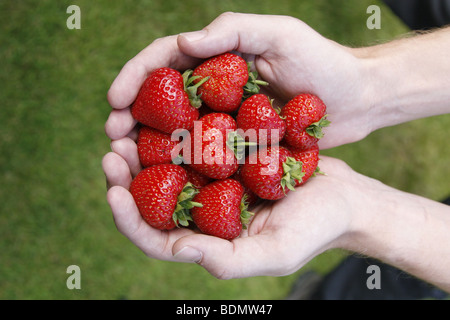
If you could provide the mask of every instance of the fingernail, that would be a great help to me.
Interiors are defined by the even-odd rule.
[[[189,41],[192,42],[200,40],[206,36],[207,32],[204,30],[199,30],[201,31],[197,31],[185,33],[179,34],[184,37]]]
[[[201,261],[202,257],[202,253],[199,251],[189,246],[185,246],[181,250],[174,254],[174,258],[175,258],[180,261],[185,262],[193,262],[197,263]]]

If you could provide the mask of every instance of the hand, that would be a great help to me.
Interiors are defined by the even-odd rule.
[[[225,13],[220,16],[209,25],[202,30],[156,40],[126,64],[113,83],[108,93],[108,100],[114,109],[106,124],[106,132],[111,139],[119,139],[129,134],[136,123],[132,118],[128,107],[133,102],[142,83],[149,72],[157,67],[171,67],[182,70],[194,67],[203,59],[229,51],[239,51],[247,60],[254,61],[254,66],[264,80],[269,82],[267,93],[276,100],[275,104],[281,106],[296,95],[305,92],[314,93],[324,100],[332,125],[325,129],[325,136],[320,142],[320,147],[324,149],[359,140],[370,133],[370,119],[367,115],[367,104],[363,102],[363,83],[360,78],[360,60],[353,55],[352,49],[340,45],[323,37],[301,21],[287,16],[269,16],[245,14]]]
[[[126,64],[113,83],[108,93],[108,99],[113,109],[105,125],[106,134],[112,139],[112,152],[104,156],[103,165],[108,184],[107,197],[118,229],[149,256],[157,259],[198,263],[218,278],[233,278],[260,275],[283,275],[295,271],[316,255],[328,249],[337,247],[359,252],[378,258],[448,290],[450,286],[447,267],[450,263],[448,246],[435,246],[449,241],[450,220],[447,206],[393,189],[354,172],[339,160],[323,157],[319,167],[329,175],[317,177],[276,203],[262,205],[254,209],[256,215],[245,234],[231,242],[201,234],[188,229],[180,229],[164,232],[153,229],[143,221],[128,190],[131,180],[141,169],[137,152],[135,122],[129,109],[148,73],[157,67],[172,67],[181,70],[194,67],[204,58],[228,51],[239,51],[246,59],[251,60],[262,78],[271,84],[267,91],[279,106],[300,92],[311,92],[322,98],[327,105],[331,125],[325,129],[325,137],[319,141],[322,149],[360,140],[375,129],[422,117],[446,112],[448,105],[447,73],[445,50],[432,50],[437,43],[448,45],[448,29],[410,42],[406,40],[386,45],[377,46],[369,51],[346,48],[321,36],[302,22],[291,17],[236,14],[228,13],[222,15],[201,31],[158,39]],[[423,96],[427,102],[415,99],[418,88],[424,88]],[[413,66],[422,65],[418,62],[428,61],[418,74]],[[411,50],[419,42],[421,50]],[[431,86],[421,86],[425,78]],[[398,83],[403,84],[400,95],[398,89]],[[430,64],[441,68],[427,68]],[[413,105],[409,110],[403,105]],[[417,81],[402,81],[413,78]]]
[[[331,248],[341,248],[374,257],[432,283],[450,292],[450,278],[448,272],[450,261],[450,248],[441,243],[448,243],[450,226],[449,209],[447,205],[397,190],[355,172],[340,160],[322,156],[318,166],[328,175],[314,177],[283,199],[275,202],[266,202],[252,209],[255,215],[248,228],[240,237],[230,241],[202,234],[197,234],[193,230],[182,228],[169,231],[159,231],[149,226],[142,218],[128,189],[132,175],[126,161],[116,153],[110,152],[104,157],[103,166],[104,170],[111,173],[107,177],[110,188],[107,194],[117,228],[148,256],[157,259],[173,261],[198,263],[213,275],[222,279],[267,275],[277,276],[289,274],[297,270],[317,255]],[[126,148],[126,141],[135,146],[134,141],[124,139],[119,149]]]
[[[338,239],[349,231],[352,219],[353,208],[357,208],[358,201],[351,203],[349,199],[361,199],[365,181],[341,161],[331,158],[323,157],[320,163],[320,167],[331,174],[313,178],[280,201],[264,203],[253,209],[255,216],[249,227],[239,238],[229,241],[215,237],[196,233],[192,230],[183,228],[167,231],[160,231],[151,227],[142,219],[131,195],[126,189],[131,178],[120,181],[108,181],[115,186],[108,191],[108,201],[112,209],[117,228],[147,255],[150,257],[162,260],[198,263],[213,275],[221,279],[236,278],[263,275],[284,275],[294,272],[319,253],[338,245]],[[126,161],[113,153],[106,155],[109,164],[114,162],[118,176],[131,177]],[[122,182],[125,186],[118,186]]]
[[[241,52],[247,60],[252,60],[261,77],[270,83],[268,90],[280,106],[297,94],[308,91],[319,95],[328,106],[329,119],[333,122],[321,142],[323,148],[349,142],[366,135],[368,131],[363,112],[357,112],[359,106],[351,91],[359,86],[356,58],[352,55],[350,50],[324,38],[300,21],[289,17],[233,14],[228,13],[220,16],[202,31],[159,39],[155,41],[127,63],[114,81],[108,93],[108,99],[113,109],[105,126],[106,133],[113,140],[111,146],[113,151],[103,158],[103,168],[107,178],[109,190],[107,196],[118,229],[150,257],[166,260],[186,260],[186,255],[191,254],[191,261],[197,260],[212,273],[220,277],[232,277],[256,274],[280,274],[288,272],[285,265],[275,266],[263,265],[268,270],[257,270],[262,267],[248,261],[239,263],[239,254],[231,260],[236,263],[234,274],[227,270],[225,262],[212,251],[205,247],[200,257],[188,249],[181,251],[183,247],[192,248],[188,244],[181,246],[188,239],[196,240],[195,245],[205,241],[204,235],[195,235],[189,229],[179,229],[169,232],[161,232],[150,227],[144,223],[128,190],[132,178],[141,170],[135,141],[137,133],[134,128],[137,122],[131,116],[130,107],[148,73],[157,67],[170,67],[182,70],[195,67],[204,58],[229,51]],[[236,240],[236,244],[247,239],[243,244],[253,242],[253,246],[242,245],[243,251],[254,250],[257,243],[252,240],[256,235],[263,236],[267,231],[264,221],[269,221],[279,228],[265,239],[270,240],[272,235],[283,239],[282,222],[272,221],[270,217],[274,215],[283,215],[282,209],[297,204],[295,196],[291,196],[271,207],[261,207],[248,232],[249,237]],[[291,272],[306,259],[324,249],[329,237],[314,242],[314,250],[304,250],[303,258],[297,260],[297,264],[287,263]],[[232,250],[235,243],[209,237],[207,242],[213,250],[216,244]],[[306,232],[301,242],[311,243]],[[346,134],[342,128],[352,125],[352,130]],[[282,243],[276,243],[277,249],[281,251]],[[288,215],[284,222],[289,229]],[[357,124],[361,130],[354,130]],[[238,268],[243,274],[237,274]]]

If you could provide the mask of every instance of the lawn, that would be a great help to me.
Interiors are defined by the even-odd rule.
[[[282,299],[288,292],[292,283],[301,272],[312,269],[325,274],[347,253],[336,249],[322,254],[297,273],[284,277],[261,277],[223,281],[215,279],[199,266],[156,261],[147,257],[117,231],[105,198],[105,180],[101,167],[101,158],[111,149],[103,128],[110,109],[105,97],[109,86],[125,62],[158,37],[202,28],[224,11],[290,15],[302,19],[327,37],[349,46],[361,46],[390,40],[409,31],[380,1],[352,0],[343,1],[257,0],[238,1],[176,0],[105,1],[6,0],[0,2],[0,84],[1,118],[0,135],[0,299]],[[322,152],[345,160],[356,170],[397,188],[438,200],[450,194],[448,181],[450,152],[446,135],[450,124],[450,116],[424,119],[375,132],[363,141]],[[375,3],[383,9],[381,30],[370,30],[366,27],[367,7]],[[66,8],[73,3],[81,8],[81,29],[68,30]],[[81,272],[81,290],[68,290],[66,268],[71,265],[79,265]]]

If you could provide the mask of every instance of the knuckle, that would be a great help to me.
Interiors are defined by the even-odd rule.
[[[216,22],[221,24],[228,25],[235,23],[235,21],[238,15],[239,14],[231,11],[226,11],[228,12],[224,12],[217,17],[215,21]]]

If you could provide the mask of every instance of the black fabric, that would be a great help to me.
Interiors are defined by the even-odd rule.
[[[403,20],[406,25],[413,30],[425,30],[444,26],[450,23],[450,0],[386,0],[384,1],[399,18]]]
[[[315,300],[406,300],[429,299],[445,299],[449,297],[447,293],[431,285],[396,268],[371,258],[365,258],[352,255],[345,259],[339,266],[326,276],[311,298]],[[367,282],[372,283],[370,277],[374,275],[373,271],[367,270],[370,265],[378,266],[380,271],[380,287],[369,289]]]

